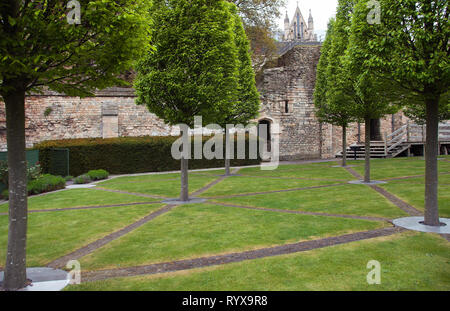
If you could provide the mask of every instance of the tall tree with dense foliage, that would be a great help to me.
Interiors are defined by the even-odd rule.
[[[441,99],[448,97],[450,78],[450,64],[449,60],[450,50],[450,22],[449,18],[450,8],[448,0],[402,0],[380,0],[380,14],[379,23],[367,24],[367,16],[372,8],[367,8],[367,0],[359,0],[355,14],[353,30],[355,39],[360,47],[360,53],[365,56],[365,65],[371,72],[386,77],[414,95],[421,101],[426,120],[425,185],[425,225],[439,226],[438,201],[438,176],[437,161],[438,139],[439,109]]]
[[[80,13],[66,8],[67,2],[38,0],[34,1],[5,0],[0,3],[0,93],[6,109],[8,161],[9,171],[9,223],[8,246],[3,287],[9,291],[25,287],[26,281],[27,188],[25,146],[25,94],[32,92],[38,92],[46,88],[72,96],[87,96],[97,89],[120,84],[121,80],[116,77],[117,74],[133,66],[133,61],[149,48],[149,2],[145,0],[94,1],[80,0]]]
[[[155,29],[152,42],[156,49],[140,61],[135,87],[137,92],[137,104],[146,105],[149,110],[170,125],[185,124],[189,128],[194,127],[194,116],[201,116],[204,124],[221,123],[229,108],[234,104],[239,87],[239,64],[235,38],[234,17],[230,8],[233,4],[223,0],[159,0],[154,3],[153,17]],[[181,189],[180,200],[185,201],[189,200],[188,191],[188,159],[191,155],[181,154]]]
[[[326,38],[321,51],[321,55],[317,70],[317,79],[315,91],[315,100],[316,114],[321,122],[325,122],[342,127],[342,166],[346,166],[347,128],[351,122],[356,121],[355,112],[355,101],[348,90],[353,88],[345,73],[343,61],[348,43],[349,33],[350,17],[353,1],[341,0],[338,6],[336,19],[329,22]]]
[[[423,102],[423,98],[412,93],[408,101],[405,101],[406,105],[403,111],[407,117],[411,119],[416,123],[422,125],[426,124],[426,108]],[[445,92],[447,93],[442,94],[439,101],[439,121],[450,120],[450,92]]]
[[[252,68],[252,63],[250,55],[250,45],[245,33],[241,19],[234,6],[231,6],[232,13],[234,18],[235,40],[238,56],[238,86],[236,98],[230,106],[226,107],[225,117],[221,123],[221,125],[225,130],[225,154],[229,156],[225,156],[225,174],[230,176],[230,157],[231,153],[230,134],[226,127],[227,124],[234,125],[238,124],[246,126],[250,120],[256,118],[259,110],[260,102],[259,94],[256,87],[254,70]]]
[[[359,120],[364,121],[365,127],[365,165],[364,182],[370,183],[371,131],[371,122],[398,111],[398,98],[403,94],[400,89],[393,85],[389,80],[382,76],[376,74],[367,67],[366,60],[366,56],[363,52],[363,45],[368,43],[359,40],[358,30],[355,24],[355,13],[357,0],[355,1],[347,0],[344,7],[346,19],[353,21],[347,26],[350,34],[343,62],[342,81],[347,81],[345,85],[350,86],[345,89],[348,96],[353,97],[355,102],[354,111],[354,116]],[[337,17],[341,15],[338,12]]]
[[[228,0],[235,4],[239,10],[239,14],[242,18],[245,30],[250,42],[252,54],[252,63],[255,71],[259,71],[266,61],[271,59],[277,53],[277,48],[272,35],[273,31],[276,29],[278,20],[280,16],[280,9],[286,4],[286,0]]]

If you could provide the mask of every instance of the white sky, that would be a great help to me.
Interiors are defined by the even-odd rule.
[[[307,20],[309,16],[309,9],[311,9],[314,21],[314,25],[315,31],[319,37],[326,32],[328,20],[335,15],[338,0],[286,0],[287,7],[281,9],[281,16],[279,22],[279,28],[284,31],[284,19],[287,8],[289,19],[291,20],[294,14],[295,10],[297,6],[297,2],[300,9],[305,20]]]

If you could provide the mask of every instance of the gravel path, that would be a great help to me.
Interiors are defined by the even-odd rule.
[[[336,245],[357,241],[370,239],[383,236],[388,236],[403,231],[403,229],[391,227],[332,237],[277,246],[248,251],[231,253],[227,254],[190,259],[159,263],[150,265],[104,270],[100,270],[83,273],[81,277],[83,282],[102,280],[110,278],[157,274],[183,270],[187,270],[211,266],[220,265],[262,258],[301,252]]]
[[[170,211],[170,210],[177,205],[168,205],[158,210],[153,212],[137,221],[119,230],[114,232],[79,249],[71,253],[57,259],[49,263],[47,266],[53,268],[60,268],[64,267],[69,260],[75,260],[85,256],[90,253],[114,240],[115,240],[143,225],[155,218]]]

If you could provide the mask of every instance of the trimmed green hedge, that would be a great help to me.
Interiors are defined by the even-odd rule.
[[[125,174],[176,170],[180,170],[180,161],[172,158],[171,153],[171,147],[173,143],[178,137],[169,136],[161,137],[148,136],[144,137],[126,137],[103,139],[99,138],[87,139],[76,139],[48,141],[35,145],[34,149],[39,149],[39,159],[43,172],[48,172],[50,164],[50,156],[52,148],[68,148],[70,160],[70,174],[76,176],[80,175],[91,170],[102,169],[106,170],[112,174]],[[215,159],[211,160],[203,159],[193,159],[194,148],[192,148],[192,160],[189,161],[189,169],[224,167],[224,159]],[[247,135],[246,142],[246,160],[241,160],[235,159],[230,161],[232,166],[254,165],[260,163],[260,159],[248,159],[248,149],[249,139]],[[211,137],[203,137],[204,144]],[[237,151],[235,138],[235,154]]]
[[[82,174],[84,175],[81,175],[75,178],[74,181],[75,184],[84,184],[92,182],[92,180],[90,176],[86,174]]]
[[[29,181],[27,185],[28,194],[30,195],[42,193],[56,190],[65,188],[65,184],[66,182],[64,178],[60,176],[54,176],[49,174],[46,174],[42,175],[36,179]]]
[[[34,179],[28,181],[27,185],[27,189],[28,195],[34,195],[46,192],[55,191],[55,190],[64,189],[66,182],[64,178],[60,176],[55,176],[48,174],[44,174]],[[1,198],[7,200],[9,199],[9,192],[7,188],[0,193]]]
[[[96,180],[100,180],[108,178],[109,174],[106,170],[100,169],[96,170],[90,170],[87,174],[90,178],[91,180],[96,181]]]

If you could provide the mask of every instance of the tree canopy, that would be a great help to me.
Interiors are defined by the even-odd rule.
[[[124,83],[116,75],[132,67],[136,59],[149,49],[148,40],[150,36],[150,1],[146,0],[98,0],[94,1],[80,0],[80,24],[69,24],[65,15],[71,10],[66,8],[66,1],[47,1],[43,0],[31,1],[8,0],[0,3],[0,85],[0,92],[3,96],[17,88],[27,91],[40,91],[44,87],[68,95],[83,96],[90,95],[96,89]]]
[[[9,219],[8,246],[3,287],[9,291],[24,287],[26,283],[26,263],[27,211],[27,184],[25,148],[25,93],[42,91],[48,89],[71,96],[87,96],[92,94],[95,90],[124,83],[117,75],[132,67],[136,59],[148,51],[151,26],[150,11],[151,6],[149,0],[80,0],[71,8],[66,8],[66,1],[57,1],[37,0],[33,1],[5,0],[0,3],[0,95],[5,103],[6,113],[9,183]]]
[[[239,10],[239,14],[242,18],[245,30],[250,42],[252,54],[252,64],[255,71],[259,71],[266,61],[271,59],[276,54],[277,48],[272,34],[277,27],[278,18],[280,17],[280,8],[286,4],[286,0],[228,0],[235,4]]]
[[[223,112],[231,106],[236,99],[239,86],[239,64],[234,31],[234,19],[230,6],[235,6],[225,1],[194,0],[190,1],[169,0],[165,1],[160,0],[155,1],[153,15],[155,31],[152,42],[156,49],[141,60],[137,68],[138,74],[135,84],[137,95],[137,103],[147,105],[148,109],[169,124],[174,125],[182,123],[192,127],[194,123],[194,115],[202,116],[204,122],[209,123],[221,121],[224,116]]]
[[[412,110],[413,115],[425,117],[426,125],[426,149],[425,158],[426,162],[425,179],[425,224],[435,226],[439,225],[437,193],[438,172],[437,165],[439,107],[448,107],[448,103],[441,103],[443,98],[448,99],[448,91],[450,80],[450,64],[449,60],[450,50],[450,23],[449,19],[450,9],[448,0],[418,0],[380,0],[379,23],[369,24],[366,19],[369,13],[368,0],[359,0],[357,4],[353,19],[352,30],[354,34],[355,49],[358,53],[360,62],[368,72],[388,79],[392,83],[410,92],[406,95],[398,97],[402,104]],[[411,102],[407,101],[412,97],[416,98]],[[383,92],[378,95],[383,96]]]
[[[255,80],[255,74],[253,70],[250,54],[250,47],[249,42],[246,36],[242,22],[234,7],[231,7],[234,21],[234,33],[237,52],[238,64],[238,87],[236,95],[236,100],[228,107],[226,115],[224,118],[224,124],[241,124],[246,125],[249,121],[257,116],[259,110],[260,102],[259,94],[256,87]]]
[[[336,19],[330,20],[325,41],[323,45],[317,71],[317,80],[315,92],[315,103],[317,115],[321,121],[344,127],[357,119],[355,115],[355,98],[351,91],[353,87],[348,77],[348,72],[345,71],[345,54],[348,46],[350,19],[353,1],[341,0],[338,6]]]

